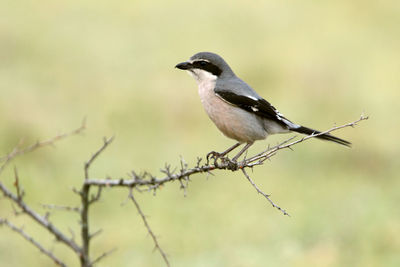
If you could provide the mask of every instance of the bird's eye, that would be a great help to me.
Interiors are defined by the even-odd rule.
[[[202,66],[206,66],[207,64],[207,62],[205,61],[201,61],[200,64]]]

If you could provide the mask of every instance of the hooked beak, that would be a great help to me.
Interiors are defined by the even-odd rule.
[[[189,62],[183,62],[178,64],[174,67],[182,70],[187,70],[192,68],[192,64]]]

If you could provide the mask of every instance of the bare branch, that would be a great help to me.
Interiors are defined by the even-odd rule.
[[[89,205],[90,205],[100,200],[101,195],[103,187],[98,187],[98,189],[96,195],[92,194],[94,195],[91,195],[91,197],[89,201]]]
[[[131,199],[135,206],[138,212],[141,217],[148,232],[152,238],[155,245],[155,249],[158,250],[167,266],[170,266],[169,262],[165,253],[160,246],[157,239],[155,235],[151,229],[144,214],[141,209],[138,203],[134,197],[133,194],[133,188],[130,188],[129,194],[129,198]]]
[[[214,164],[205,164],[201,165],[199,159],[196,167],[189,168],[181,158],[181,167],[178,173],[171,171],[171,167],[168,165],[160,171],[166,175],[160,178],[154,176],[147,173],[138,176],[134,171],[131,179],[89,179],[85,180],[85,184],[96,186],[117,187],[133,187],[137,188],[150,186],[151,189],[155,189],[168,182],[171,182],[183,179],[199,173],[205,173],[212,174],[212,171],[217,170],[227,170],[236,171],[241,169],[254,167],[254,166],[263,164],[265,160],[269,159],[273,156],[280,150],[291,147],[297,144],[316,137],[320,135],[329,133],[347,127],[354,127],[359,122],[368,119],[368,117],[361,116],[359,119],[353,122],[345,124],[341,126],[336,126],[326,131],[316,134],[310,135],[294,141],[291,141],[296,137],[291,137],[277,145],[272,147],[269,147],[264,151],[246,159],[240,162],[232,162],[228,157],[221,158],[221,162]],[[151,177],[151,179],[146,179],[147,177]]]
[[[292,142],[288,141],[292,139],[287,140],[276,146],[263,152],[252,157],[246,160],[243,164],[248,166],[250,167],[255,165],[250,163],[252,163],[257,161],[262,160],[262,162],[276,154],[277,151],[288,148],[292,150],[292,146],[305,141],[309,139],[317,137],[324,134],[328,134],[332,132],[343,128],[350,127],[354,127],[360,122],[369,118],[362,115],[361,115],[359,119],[355,121],[339,126],[332,127],[331,129],[321,132],[317,134],[312,134],[301,138]]]
[[[55,210],[68,211],[80,213],[80,208],[78,207],[66,206],[62,205],[48,204],[41,204],[42,207],[46,209]]]
[[[89,176],[88,172],[90,167],[93,162],[107,147],[112,141],[113,141],[114,137],[113,135],[112,137],[108,139],[105,137],[104,136],[103,142],[104,142],[101,148],[92,155],[88,162],[86,162],[84,167],[85,175],[85,179],[88,179],[89,177]]]
[[[55,145],[53,144],[72,135],[76,135],[82,132],[86,127],[86,122],[87,121],[83,120],[82,125],[78,128],[68,133],[61,134],[54,137],[50,139],[40,142],[39,141],[27,147],[23,148],[19,148],[20,145],[17,145],[11,152],[6,155],[2,157],[0,157],[0,162],[4,162],[3,163],[0,167],[0,174],[4,169],[9,162],[16,157],[33,151],[40,148],[51,145]]]
[[[287,148],[292,149],[292,146],[323,134],[327,134],[346,127],[354,127],[361,121],[369,119],[363,115],[357,120],[343,125],[334,127],[318,134],[313,134],[294,141],[295,136],[288,139],[273,147],[268,146],[268,148],[260,153],[248,158],[245,157],[241,162],[235,162],[226,157],[220,158],[220,162],[215,161],[214,164],[210,164],[206,163],[201,165],[201,159],[197,158],[197,165],[190,169],[182,157],[180,160],[180,168],[179,172],[171,171],[171,166],[166,163],[165,168],[160,171],[166,175],[160,179],[148,173],[138,175],[133,171],[130,179],[89,179],[85,180],[85,183],[90,185],[102,187],[104,186],[111,187],[124,187],[135,188],[140,191],[140,187],[146,187],[150,190],[155,190],[167,182],[179,181],[182,189],[186,195],[186,190],[190,176],[199,173],[213,174],[212,172],[216,170],[227,170],[236,171],[241,170],[252,186],[270,202],[272,206],[283,212],[284,215],[289,215],[285,210],[281,208],[272,201],[267,194],[263,193],[256,185],[248,175],[245,169],[255,167],[253,166],[262,165],[268,158],[268,160],[280,150]],[[183,181],[187,182],[184,185]],[[145,179],[149,177],[151,179]]]
[[[68,228],[69,233],[70,231],[71,236],[71,240],[75,241],[75,233],[69,226]]]
[[[24,192],[20,185],[19,180],[18,171],[17,173],[17,169],[18,168],[14,167],[14,173],[15,177],[14,186],[16,187],[17,197],[20,201],[23,198],[24,194]]]
[[[42,253],[46,255],[53,260],[56,265],[66,267],[66,264],[64,263],[54,255],[51,251],[46,249],[37,241],[32,237],[25,232],[22,228],[19,228],[10,222],[6,219],[0,218],[0,226],[4,225],[8,227],[12,230],[20,235],[26,240],[32,244],[39,249]]]
[[[106,252],[105,252],[99,256],[94,260],[91,263],[91,265],[95,265],[96,264],[104,258],[108,256],[117,250],[117,248],[114,248],[110,250]]]
[[[90,205],[99,200],[102,192],[102,187],[99,187],[96,195],[89,199],[90,189],[90,184],[83,183],[81,191],[80,189],[79,193],[81,200],[80,216],[81,218],[81,229],[82,249],[82,253],[80,258],[81,266],[87,267],[92,266],[90,259],[89,253],[90,245],[89,222],[89,209]],[[92,164],[99,155],[107,148],[109,144],[113,141],[114,137],[108,139],[104,137],[103,144],[91,157],[84,165],[84,175],[85,181],[89,179],[89,169]]]
[[[256,191],[262,195],[270,202],[273,207],[278,209],[279,210],[285,215],[291,216],[286,212],[286,211],[277,205],[270,199],[270,195],[269,195],[265,193],[257,187],[257,186],[247,173],[244,168],[242,169],[241,169],[244,175],[251,184],[256,190]]]
[[[101,234],[103,231],[103,229],[100,229],[94,232],[95,233],[90,234],[89,238],[92,239],[97,236]]]
[[[0,191],[2,191],[5,197],[6,197],[21,208],[23,213],[27,215],[39,224],[48,230],[51,234],[55,236],[56,240],[60,241],[69,247],[74,251],[79,254],[81,251],[80,247],[72,240],[68,238],[56,227],[44,216],[39,215],[39,214],[26,204],[23,200],[18,198],[18,196],[14,194],[9,190],[0,182]]]

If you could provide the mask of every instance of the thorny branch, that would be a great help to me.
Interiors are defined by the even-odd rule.
[[[32,237],[25,232],[22,227],[20,228],[19,228],[12,223],[7,220],[8,219],[1,219],[0,217],[0,226],[4,225],[8,227],[12,230],[20,235],[25,239],[36,247],[44,254],[51,258],[54,262],[56,265],[65,267],[67,265],[64,263],[53,254],[50,250],[46,249],[37,241]]]
[[[274,208],[276,208],[281,211],[284,215],[289,215],[286,211],[277,205],[270,199],[270,195],[268,195],[258,188],[258,187],[250,177],[247,173],[243,167],[242,169],[241,169],[244,175],[251,184],[256,190],[259,194],[263,195],[271,204]]]
[[[53,210],[67,211],[71,211],[75,212],[80,213],[80,208],[78,207],[66,206],[62,205],[48,204],[41,204],[41,205],[44,209]]]
[[[97,201],[100,197],[101,193],[101,188],[99,188],[96,196],[92,197],[92,199],[89,198],[90,189],[90,185],[84,183],[80,192],[79,193],[81,197],[81,206],[80,210],[81,220],[81,229],[82,249],[82,253],[80,258],[81,266],[93,266],[93,262],[90,261],[90,256],[89,252],[90,246],[90,239],[91,235],[89,232],[89,209],[90,205]],[[92,164],[97,157],[106,149],[109,144],[113,141],[114,137],[111,137],[110,139],[104,138],[103,143],[99,150],[94,153],[88,161],[84,165],[84,176],[85,182],[89,177],[89,170]],[[101,259],[99,259],[94,262],[97,262]]]
[[[86,126],[86,120],[84,119],[80,127],[68,133],[61,134],[54,137],[48,140],[42,141],[38,141],[35,143],[31,145],[24,148],[20,148],[21,144],[22,146],[22,141],[9,153],[6,155],[2,157],[0,157],[0,163],[3,162],[3,163],[0,167],[0,175],[8,163],[16,157],[33,151],[37,149],[51,145],[54,145],[56,142],[66,138],[70,136],[79,134],[85,130]]]
[[[19,212],[27,215],[36,222],[43,227],[48,230],[49,233],[55,237],[57,241],[63,243],[77,253],[81,253],[80,248],[74,241],[75,240],[70,239],[48,220],[47,216],[42,216],[32,208],[24,202],[23,198],[23,194],[20,193],[21,191],[17,173],[16,171],[16,181],[14,184],[16,188],[17,194],[12,193],[4,184],[0,182],[0,190],[6,198],[10,200],[19,207],[23,211]]]
[[[114,136],[108,139],[104,137],[103,142],[103,144],[100,149],[93,154],[89,160],[89,161],[86,162],[84,166],[85,178],[86,179],[90,178],[89,177],[89,169],[91,165],[94,161],[107,147],[114,139]]]
[[[354,127],[360,122],[368,119],[368,116],[361,115],[359,119],[355,121],[339,126],[332,127],[331,129],[322,132],[318,134],[314,134],[306,136],[294,141],[290,142],[292,138],[285,141],[278,145],[268,149],[248,159],[243,162],[243,166],[252,167],[258,165],[262,165],[264,161],[270,158],[275,155],[276,155],[277,151],[288,148],[288,149],[292,149],[293,146],[297,144],[324,134],[328,134],[332,132],[343,128],[350,127]]]
[[[89,209],[90,205],[100,200],[103,187],[125,187],[129,188],[128,198],[131,199],[143,221],[148,232],[153,240],[155,247],[160,253],[167,266],[169,266],[169,262],[154,233],[151,229],[143,212],[133,194],[133,190],[154,192],[161,186],[169,182],[178,181],[185,194],[191,176],[200,173],[212,174],[216,170],[227,170],[236,171],[241,170],[245,177],[257,191],[265,197],[273,207],[281,211],[285,215],[289,215],[286,211],[277,205],[270,199],[270,195],[264,193],[254,182],[245,170],[260,165],[275,155],[280,150],[290,148],[309,139],[347,127],[354,127],[358,123],[369,118],[362,115],[358,120],[340,126],[336,126],[319,134],[314,134],[298,139],[292,137],[276,146],[270,147],[255,155],[238,162],[234,162],[227,157],[223,157],[211,164],[207,162],[202,164],[202,159],[198,157],[196,166],[190,168],[186,162],[181,158],[180,167],[172,169],[167,163],[161,171],[165,176],[159,178],[147,172],[141,174],[131,171],[129,179],[92,179],[89,174],[89,170],[93,162],[108,146],[114,138],[105,139],[102,146],[90,158],[84,165],[84,180],[80,190],[74,188],[73,191],[81,197],[81,207],[71,207],[59,205],[42,205],[46,208],[77,212],[81,215],[81,245],[75,242],[74,237],[69,238],[54,225],[49,220],[47,215],[42,216],[24,202],[24,192],[20,184],[17,169],[14,170],[16,194],[12,193],[0,180],[0,191],[4,196],[21,209],[17,214],[26,214],[44,228],[59,241],[74,251],[79,258],[82,266],[87,267],[94,265],[115,250],[105,252],[92,261],[89,254],[90,241],[93,237],[99,234],[102,230],[93,233],[89,233]],[[38,142],[30,146],[23,148],[19,145],[6,155],[0,158],[0,174],[9,163],[16,157],[45,146],[52,145],[56,142],[68,136],[81,133],[85,128],[85,121],[82,126],[72,132],[60,135],[46,141]],[[51,251],[47,250],[37,241],[31,237],[21,228],[17,227],[4,218],[0,218],[0,225],[4,225],[21,235],[60,266],[66,266]],[[98,188],[96,194],[90,195],[90,189],[93,185]]]
[[[14,168],[14,174],[15,178],[14,185],[16,189],[16,195],[0,181],[0,192],[2,192],[5,198],[9,199],[13,203],[17,205],[22,210],[17,212],[20,214],[25,214],[48,231],[58,241],[64,244],[71,249],[78,255],[82,254],[81,248],[74,240],[69,238],[57,227],[49,221],[48,214],[42,215],[23,201],[24,193],[21,187],[19,178],[17,168]],[[32,145],[22,148],[20,144],[13,149],[10,153],[0,158],[1,165],[0,168],[0,174],[9,163],[16,157],[36,150],[43,147],[53,145],[57,142],[70,136],[80,134],[85,128],[85,119],[80,127],[68,133],[58,135],[50,139],[43,141],[39,141]],[[55,261],[54,255],[51,253],[47,253],[45,249],[41,250],[38,246],[39,244],[43,248],[38,242],[33,239],[29,239],[27,234],[20,229],[22,231],[17,231],[34,245],[38,247],[44,254],[48,256],[54,261]],[[7,219],[1,219],[2,223],[15,231],[20,228],[14,227]],[[66,265],[57,259],[62,267]]]
[[[279,150],[290,149],[295,145],[323,134],[327,134],[346,127],[355,127],[360,122],[369,118],[361,114],[359,119],[355,121],[339,126],[332,127],[331,129],[324,131],[318,134],[313,134],[296,140],[292,137],[273,147],[269,147],[265,150],[249,158],[246,158],[239,162],[233,162],[227,157],[221,158],[219,162],[215,161],[214,164],[200,164],[202,160],[198,159],[196,167],[188,168],[187,164],[181,160],[181,167],[179,171],[171,170],[171,168],[168,164],[161,172],[165,174],[165,177],[158,178],[146,172],[139,175],[132,171],[130,179],[89,179],[84,182],[87,184],[103,187],[134,187],[139,190],[145,188],[150,191],[155,190],[166,183],[174,181],[188,181],[189,177],[198,173],[205,173],[212,174],[212,171],[217,170],[229,170],[234,171],[241,170],[263,164],[268,159],[274,156]],[[268,201],[276,208],[281,211],[284,215],[288,215],[286,211],[278,206],[268,197]],[[245,176],[254,187],[254,182],[243,172]],[[263,193],[264,197],[269,195]],[[255,187],[257,191],[261,191],[256,187]]]
[[[129,198],[131,199],[135,206],[138,212],[141,217],[146,228],[151,237],[152,238],[155,245],[155,249],[158,250],[167,266],[170,266],[167,256],[160,246],[158,242],[157,238],[151,229],[147,221],[146,217],[142,211],[138,203],[134,197],[133,192],[133,188],[130,188],[129,193]]]
[[[116,251],[116,248],[114,248],[110,250],[103,253],[90,263],[92,264],[90,265],[94,265],[96,264],[103,259],[111,254]]]

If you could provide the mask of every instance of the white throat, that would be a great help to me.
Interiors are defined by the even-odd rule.
[[[215,84],[215,82],[217,78],[217,76],[211,73],[201,69],[192,69],[187,72],[195,79],[199,86],[201,85],[210,84]]]
[[[210,111],[213,106],[215,106],[212,102],[213,99],[216,99],[216,96],[214,90],[216,84],[217,76],[210,73],[206,71],[199,69],[193,69],[187,72],[194,77],[198,85],[198,92],[202,103],[206,111],[209,115],[210,117]]]

